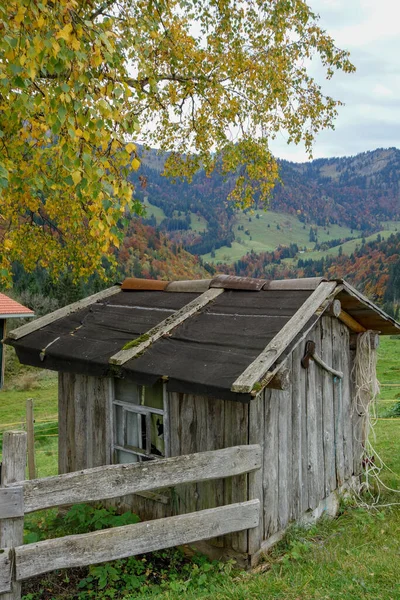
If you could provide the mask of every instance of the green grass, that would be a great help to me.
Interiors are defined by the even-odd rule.
[[[317,227],[314,225],[301,223],[296,216],[272,211],[255,211],[254,214],[242,213],[237,214],[237,222],[233,229],[236,238],[231,248],[224,246],[215,251],[215,258],[209,253],[202,255],[202,259],[206,262],[219,263],[233,263],[252,250],[257,253],[274,251],[279,245],[288,246],[292,243],[298,244],[301,251],[294,260],[286,258],[285,262],[291,263],[296,262],[299,258],[317,260],[327,256],[336,256],[341,246],[343,254],[350,255],[362,242],[362,233],[357,230],[352,230],[346,226],[332,225],[328,227],[317,226],[318,242],[323,243],[331,240],[352,237],[353,239],[331,249],[320,251],[314,251],[315,243],[309,241],[310,226]],[[400,221],[390,221],[382,223],[382,230],[365,238],[366,242],[373,241],[380,235],[382,239],[386,239],[394,232],[400,230]],[[243,230],[238,229],[243,225]]]
[[[146,199],[143,203],[146,209],[146,218],[151,218],[149,217],[154,216],[158,226],[166,216],[163,210],[160,208],[152,204],[147,200]]]
[[[345,243],[330,249],[323,251],[314,251],[308,252],[302,257],[305,258],[314,260],[318,260],[323,257],[330,256],[337,256],[341,246],[343,254],[347,255],[351,255],[356,249],[356,248],[361,246],[362,242],[360,236],[359,238],[346,242]],[[365,238],[366,243],[374,241],[377,239],[378,235],[380,235],[382,240],[388,238],[392,234],[395,228],[387,230],[383,230]],[[390,224],[394,226],[395,221]]]
[[[196,232],[203,232],[207,230],[207,226],[208,226],[206,219],[202,216],[192,212],[190,212],[191,225],[191,229]]]
[[[252,250],[256,253],[274,251],[278,245],[289,245],[294,242],[300,247],[312,250],[314,242],[309,242],[310,224],[305,225],[295,216],[272,211],[257,211],[253,214],[238,213],[236,225],[234,227],[235,240],[232,244],[232,248],[223,247],[215,251],[215,259],[209,253],[202,256],[203,260],[207,262],[234,262]],[[350,228],[337,225],[332,225],[327,228],[317,226],[318,234],[318,241],[322,242],[334,239],[340,239],[360,235],[356,231],[352,233]],[[243,226],[243,230],[238,229]]]
[[[57,474],[58,458],[58,409],[57,374],[49,371],[40,371],[32,369],[28,369],[23,372],[19,372],[7,382],[5,389],[0,390],[0,457],[2,445],[2,433],[6,430],[18,430],[25,429],[26,399],[33,398],[34,402],[36,473],[39,478]]]

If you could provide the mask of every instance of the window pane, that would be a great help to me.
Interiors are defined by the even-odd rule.
[[[123,422],[123,408],[119,406],[115,405],[114,407],[115,413],[114,411],[115,421],[114,427],[115,429],[115,444],[120,446],[124,445]]]
[[[114,395],[116,400],[127,402],[134,404],[141,404],[141,390],[142,386],[139,386],[130,381],[114,378]]]
[[[124,446],[132,446],[138,448],[143,448],[143,437],[141,423],[141,419],[142,415],[132,412],[126,410],[126,438]]]
[[[151,424],[151,454],[161,456],[165,456],[165,452],[163,416],[162,415],[150,414]]]
[[[119,464],[127,464],[132,463],[139,462],[139,458],[137,455],[122,451],[123,450],[116,450],[116,462]]]
[[[156,384],[150,387],[145,387],[144,398],[144,405],[149,407],[158,409],[163,410],[163,382],[157,382]]]

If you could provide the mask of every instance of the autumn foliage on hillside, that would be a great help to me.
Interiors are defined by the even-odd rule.
[[[170,241],[164,234],[152,227],[144,224],[138,220],[132,220],[123,243],[117,254],[118,265],[122,276],[130,276],[144,278],[167,280],[182,279],[197,279],[208,277],[209,273],[204,269],[199,259],[186,251],[180,245]]]
[[[291,247],[279,247],[273,252],[267,252],[258,254],[251,252],[232,265],[218,265],[218,271],[240,276],[255,277],[265,277],[269,279],[323,276],[329,278],[343,278],[350,282],[358,289],[377,302],[385,304],[387,309],[394,313],[400,300],[400,233],[393,234],[386,240],[378,240],[363,244],[353,253],[349,256],[344,255],[313,260],[301,258],[296,265],[289,261],[285,262],[284,258],[291,258]]]

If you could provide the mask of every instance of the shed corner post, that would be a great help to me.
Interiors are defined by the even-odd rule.
[[[9,484],[25,480],[25,475],[27,451],[27,434],[23,431],[6,431],[3,436],[3,459],[1,473],[1,489]],[[0,593],[0,600],[20,600],[21,596],[21,583],[15,580],[15,567],[13,557],[13,548],[23,544],[23,533],[24,527],[23,504],[22,507],[22,515],[17,517],[9,518],[5,518],[0,521],[0,547],[10,549],[11,559],[7,565],[11,573],[11,590],[4,593]],[[5,573],[0,573],[0,583],[3,576],[5,578]],[[22,487],[20,490],[22,495]]]
[[[249,408],[248,433],[248,444],[258,444],[260,447],[260,459],[261,463],[260,468],[248,474],[248,500],[258,499],[260,502],[260,513],[258,526],[248,530],[248,542],[249,566],[253,567],[257,563],[263,539],[263,533],[264,525],[263,520],[264,508],[263,485],[264,441],[264,403],[265,389],[250,401]]]

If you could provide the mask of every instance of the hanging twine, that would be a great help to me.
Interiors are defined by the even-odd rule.
[[[376,418],[376,399],[380,391],[380,386],[376,374],[377,356],[377,352],[372,343],[373,332],[368,331],[357,336],[357,349],[354,363],[352,373],[353,380],[355,384],[354,408],[359,416],[364,417],[363,422],[363,435],[362,439],[365,443],[369,437],[371,427]]]
[[[352,377],[355,384],[355,390],[353,402],[353,408],[362,419],[361,441],[363,450],[361,457],[365,473],[365,489],[370,494],[371,502],[366,502],[362,497],[358,495],[359,505],[366,507],[378,507],[380,494],[382,488],[395,492],[400,491],[389,488],[385,485],[380,476],[381,470],[385,468],[391,471],[375,450],[371,440],[376,440],[374,426],[377,422],[376,405],[376,400],[380,390],[380,385],[376,375],[377,351],[373,343],[374,332],[368,331],[357,335],[357,349],[352,372]],[[372,493],[370,481],[373,477],[376,484],[377,494]]]

